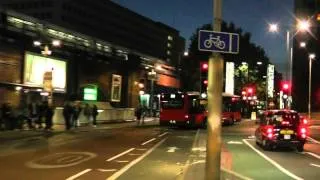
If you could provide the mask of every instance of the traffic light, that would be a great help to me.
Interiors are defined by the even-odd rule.
[[[208,80],[203,80],[203,84],[207,86],[208,82]]]
[[[282,82],[281,89],[285,95],[286,94],[290,91],[290,86],[289,82]]]
[[[208,63],[206,62],[200,62],[200,66],[201,72],[207,72],[208,70]]]

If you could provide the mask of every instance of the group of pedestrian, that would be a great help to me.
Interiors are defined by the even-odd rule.
[[[43,121],[45,122],[45,126],[44,129],[48,130],[52,130],[52,120],[54,113],[54,109],[51,105],[50,106],[46,100],[42,102],[26,104],[25,102],[21,102],[15,109],[10,103],[4,103],[1,108],[1,116],[0,125],[1,129],[6,130],[22,129],[24,128],[24,124],[27,123],[28,127],[28,129],[43,129]]]
[[[63,115],[65,123],[65,126],[66,130],[70,130],[71,128],[75,128],[79,126],[80,125],[79,118],[80,114],[82,110],[82,106],[81,106],[80,102],[76,102],[72,104],[71,102],[65,102],[63,109]],[[96,105],[94,104],[91,108],[87,102],[83,108],[83,113],[89,123],[92,121],[92,124],[95,128],[96,126],[96,120],[98,113],[98,109]]]
[[[24,129],[24,125],[27,125],[28,129],[32,130],[39,129],[49,130],[53,130],[53,118],[55,111],[53,106],[49,105],[47,101],[41,102],[33,102],[29,104],[22,102],[15,108],[9,103],[5,103],[1,106],[0,113],[0,130],[5,130]],[[86,118],[87,122],[91,123],[95,128],[97,124],[98,107],[95,104],[91,106],[88,104],[86,104],[82,107],[81,101],[72,102],[66,101],[63,108],[63,115],[65,123],[65,129],[68,130],[80,126],[79,117],[83,109],[83,113]],[[44,122],[45,126],[42,126]]]

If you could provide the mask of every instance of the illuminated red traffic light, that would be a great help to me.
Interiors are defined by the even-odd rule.
[[[289,88],[289,84],[285,83],[284,85],[283,83],[283,88],[284,90],[288,90]]]
[[[203,83],[203,84],[207,85],[208,84],[208,80],[204,80]]]
[[[248,88],[247,91],[250,95],[251,94],[253,93],[253,88]]]
[[[208,69],[208,63],[206,62],[201,62],[200,64],[202,72],[203,71],[207,71]]]

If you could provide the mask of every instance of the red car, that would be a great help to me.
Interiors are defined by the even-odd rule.
[[[264,150],[271,150],[283,146],[288,147],[292,147],[296,148],[300,152],[302,152],[306,139],[308,135],[308,131],[305,119],[301,119],[299,115],[296,111],[288,110],[266,110],[261,116],[259,125],[255,133],[256,139],[256,143],[262,146]]]

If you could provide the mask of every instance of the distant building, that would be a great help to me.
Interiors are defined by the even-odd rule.
[[[56,72],[61,72],[56,79],[63,81],[55,82],[57,86],[54,91],[55,101],[59,104],[67,97],[73,99],[82,99],[86,91],[92,93],[85,96],[90,98],[97,94],[97,101],[109,101],[116,107],[133,107],[137,105],[139,99],[150,103],[151,85],[154,80],[154,95],[164,91],[173,91],[179,89],[180,85],[177,68],[180,58],[184,51],[184,39],[180,37],[178,31],[166,25],[151,20],[109,1],[68,1],[55,0],[37,1],[25,0],[15,1],[4,0],[0,2],[6,7],[0,10],[1,15],[0,22],[0,74],[0,104],[7,101],[17,103],[23,99],[33,100],[34,95],[39,95],[39,91],[43,91],[42,79],[37,78],[37,61],[44,63],[41,58],[45,57],[47,62],[58,62]],[[49,56],[42,56],[40,52],[44,50],[32,44],[37,40],[48,43],[52,40],[60,40],[63,45],[59,48],[50,47],[53,53]],[[157,77],[152,79],[149,74],[152,68],[156,71]],[[145,84],[142,89],[137,86],[141,83]],[[147,96],[140,97],[143,90]],[[26,16],[24,12],[34,17]],[[98,89],[94,94],[92,89]]]
[[[309,53],[315,53],[316,57],[312,65],[312,85],[311,102],[313,111],[320,111],[320,60],[320,46],[319,42],[320,36],[320,1],[316,0],[295,0],[295,6],[294,11],[296,19],[302,19],[309,20],[311,24],[310,33],[304,32],[306,33],[299,32],[294,36],[293,43],[293,66],[292,71],[293,83],[292,87],[293,103],[294,108],[300,111],[307,112],[308,104],[308,94],[309,72]],[[300,44],[301,42],[306,42],[306,47],[301,49]]]
[[[185,44],[183,38],[179,36],[179,32],[175,29],[168,26],[162,23],[151,20],[113,2],[109,0],[24,0],[0,0],[3,7],[27,14],[28,15],[72,30],[117,44],[128,48],[137,50],[141,52],[164,60],[170,63],[177,64],[181,55],[184,51]]]

